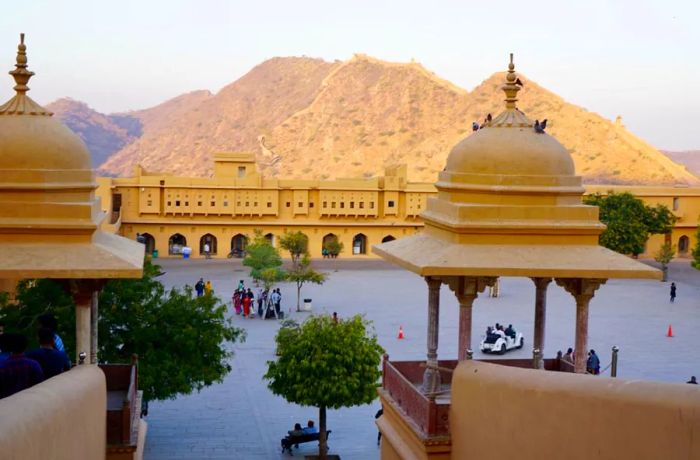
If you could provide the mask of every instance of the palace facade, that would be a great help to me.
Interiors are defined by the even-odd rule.
[[[213,257],[225,257],[230,254],[240,255],[256,229],[260,229],[274,245],[285,231],[301,231],[309,237],[309,250],[312,257],[321,257],[324,242],[335,238],[345,246],[341,257],[375,257],[368,249],[373,245],[416,233],[425,225],[418,215],[425,209],[428,197],[438,193],[432,183],[408,182],[405,165],[387,168],[381,177],[328,180],[288,180],[263,177],[258,170],[253,153],[226,153],[215,154],[213,176],[209,178],[177,176],[146,171],[136,166],[134,176],[126,178],[99,178],[97,194],[102,198],[103,211],[109,215],[104,228],[134,239],[138,233],[145,237],[147,251],[158,256],[180,256],[184,246],[192,247],[192,257],[202,257],[205,243],[209,243]],[[600,193],[629,191],[651,205],[661,203],[672,209],[679,219],[671,235],[667,236],[677,247],[679,256],[689,255],[695,242],[695,234],[700,214],[700,187],[651,187],[592,185],[586,187],[586,193]],[[664,236],[656,235],[650,239],[644,256],[651,257],[664,242]]]

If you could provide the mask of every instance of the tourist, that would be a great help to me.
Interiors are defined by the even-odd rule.
[[[332,317],[333,323],[338,325],[339,321],[338,317],[337,312],[333,312]]]
[[[598,375],[600,372],[600,362],[598,357],[592,348],[589,352],[587,363],[587,372],[594,375]]]
[[[473,121],[472,125],[472,129],[473,131],[477,131],[479,130],[479,126],[478,122],[474,121]]]
[[[304,434],[312,434],[319,433],[317,429],[314,425],[314,421],[310,419],[307,423],[307,428],[306,426],[303,430]]]
[[[54,340],[52,331],[47,328],[39,328],[38,335],[40,347],[26,353],[27,358],[33,359],[38,362],[46,379],[50,378],[63,372],[70,370],[71,366],[70,360],[65,352],[54,349]]]
[[[304,431],[300,423],[295,423],[293,430],[289,431],[288,432],[289,436],[300,436],[304,434]]]
[[[279,317],[279,315],[281,307],[281,294],[279,288],[276,289],[272,291],[274,292],[271,295],[271,300],[273,303],[276,312]]]
[[[689,384],[692,384],[697,385],[698,383],[695,376],[691,376],[690,380],[687,382],[685,383]]]
[[[379,419],[383,414],[383,407],[379,409],[375,415],[375,419]],[[380,430],[378,430],[377,441],[377,445],[380,445],[382,434]]]
[[[251,311],[250,309],[253,296],[251,291],[248,288],[248,292],[243,291],[242,294],[243,312],[243,316],[247,318],[251,318]]]
[[[245,287],[244,282],[243,280],[240,280],[238,285],[237,289],[244,291],[245,291]]]
[[[198,282],[195,285],[195,290],[197,294],[198,298],[204,295],[205,286],[203,278],[200,278]]]
[[[204,289],[206,294],[212,294],[213,290],[213,288],[212,284],[210,280],[207,280],[205,284]]]
[[[240,289],[236,289],[233,295],[232,299],[234,308],[237,315],[240,315],[242,310],[242,292]]]
[[[257,298],[258,314],[260,318],[263,318],[263,292],[264,292],[262,288],[258,288],[257,293]]]
[[[27,341],[26,337],[20,334],[5,334],[5,343],[11,355],[8,359],[0,364],[0,398],[6,397],[28,388],[44,380],[44,376],[39,363],[34,360],[27,358],[24,354],[27,345]]]
[[[323,258],[327,258],[329,257],[329,253],[327,249],[325,248],[326,247],[322,248],[322,256]]]
[[[48,314],[43,314],[38,317],[38,324],[40,328],[43,327],[47,328],[53,331],[54,335],[54,349],[65,352],[65,348],[63,342],[60,337],[57,333],[58,326],[58,322],[53,314],[47,313]]]
[[[513,327],[512,324],[508,324],[510,325],[506,328],[505,333],[508,336],[514,339],[515,339],[516,335],[516,332]]]
[[[568,348],[566,354],[562,358],[562,363],[561,370],[565,372],[574,372],[575,369],[574,364],[573,348]]]
[[[203,251],[205,256],[205,259],[209,259],[211,258],[210,251],[210,246],[208,242],[205,242],[203,247]]]
[[[670,288],[670,302],[674,303],[676,296],[676,286],[674,282],[672,282]]]

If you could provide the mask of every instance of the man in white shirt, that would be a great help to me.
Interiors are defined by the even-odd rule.
[[[206,259],[208,259],[211,257],[210,254],[210,244],[205,242],[203,249],[204,249],[204,254]]]

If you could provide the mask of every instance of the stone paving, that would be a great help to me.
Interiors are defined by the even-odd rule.
[[[247,340],[234,346],[233,370],[222,383],[174,400],[151,403],[145,456],[147,460],[273,459],[290,457],[280,453],[280,439],[295,423],[318,418],[317,409],[290,404],[271,394],[262,378],[268,360],[274,359],[274,336],[279,326],[276,320],[244,319],[234,315],[236,324],[247,330]],[[596,349],[604,367],[609,363],[612,345],[620,346],[619,377],[684,383],[691,375],[700,375],[700,353],[694,333],[700,331],[700,273],[689,268],[687,260],[671,264],[670,277],[678,286],[678,297],[672,305],[668,296],[670,283],[654,281],[610,281],[598,291],[590,306],[589,347]],[[366,260],[317,260],[316,265],[331,275],[329,281],[322,286],[303,287],[302,297],[313,298],[313,312],[337,312],[342,317],[360,313],[373,321],[380,342],[392,359],[424,359],[426,346],[427,290],[425,282],[415,275],[378,261]],[[474,349],[487,326],[496,322],[511,324],[524,332],[526,344],[523,349],[510,352],[505,357],[530,357],[534,314],[534,285],[528,278],[502,278],[499,298],[480,297],[474,304]],[[330,454],[339,454],[343,460],[370,460],[379,458],[374,417],[379,405],[376,401],[370,405],[328,412]],[[228,300],[236,283],[243,278],[249,286],[248,270],[237,260],[165,260],[159,261],[166,273],[161,280],[168,286],[192,285],[201,276],[212,281],[216,293]],[[549,286],[545,356],[552,357],[557,351],[572,346],[574,339],[575,307],[573,298],[553,283]],[[443,285],[441,296],[439,355],[441,359],[455,359],[457,352],[458,305],[452,293]],[[295,308],[295,286],[281,283],[284,311]],[[316,453],[316,443],[306,443],[295,453],[295,457]],[[406,339],[397,341],[398,326],[403,326]],[[303,320],[309,314],[292,312],[292,318]],[[673,324],[674,338],[665,337],[669,324]]]

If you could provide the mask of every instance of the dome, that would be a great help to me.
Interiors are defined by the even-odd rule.
[[[35,74],[27,69],[26,47],[23,34],[18,48],[16,68],[9,73],[14,77],[16,95],[0,107],[0,170],[92,170],[90,155],[83,141],[68,128],[52,117],[53,114],[42,107],[26,95],[28,89],[27,82]]]
[[[499,127],[487,126],[461,141],[453,148],[448,157],[445,171],[460,174],[513,175],[527,176],[536,175],[571,176],[575,174],[574,163],[568,151],[555,138],[544,133],[536,133],[531,126]]]

